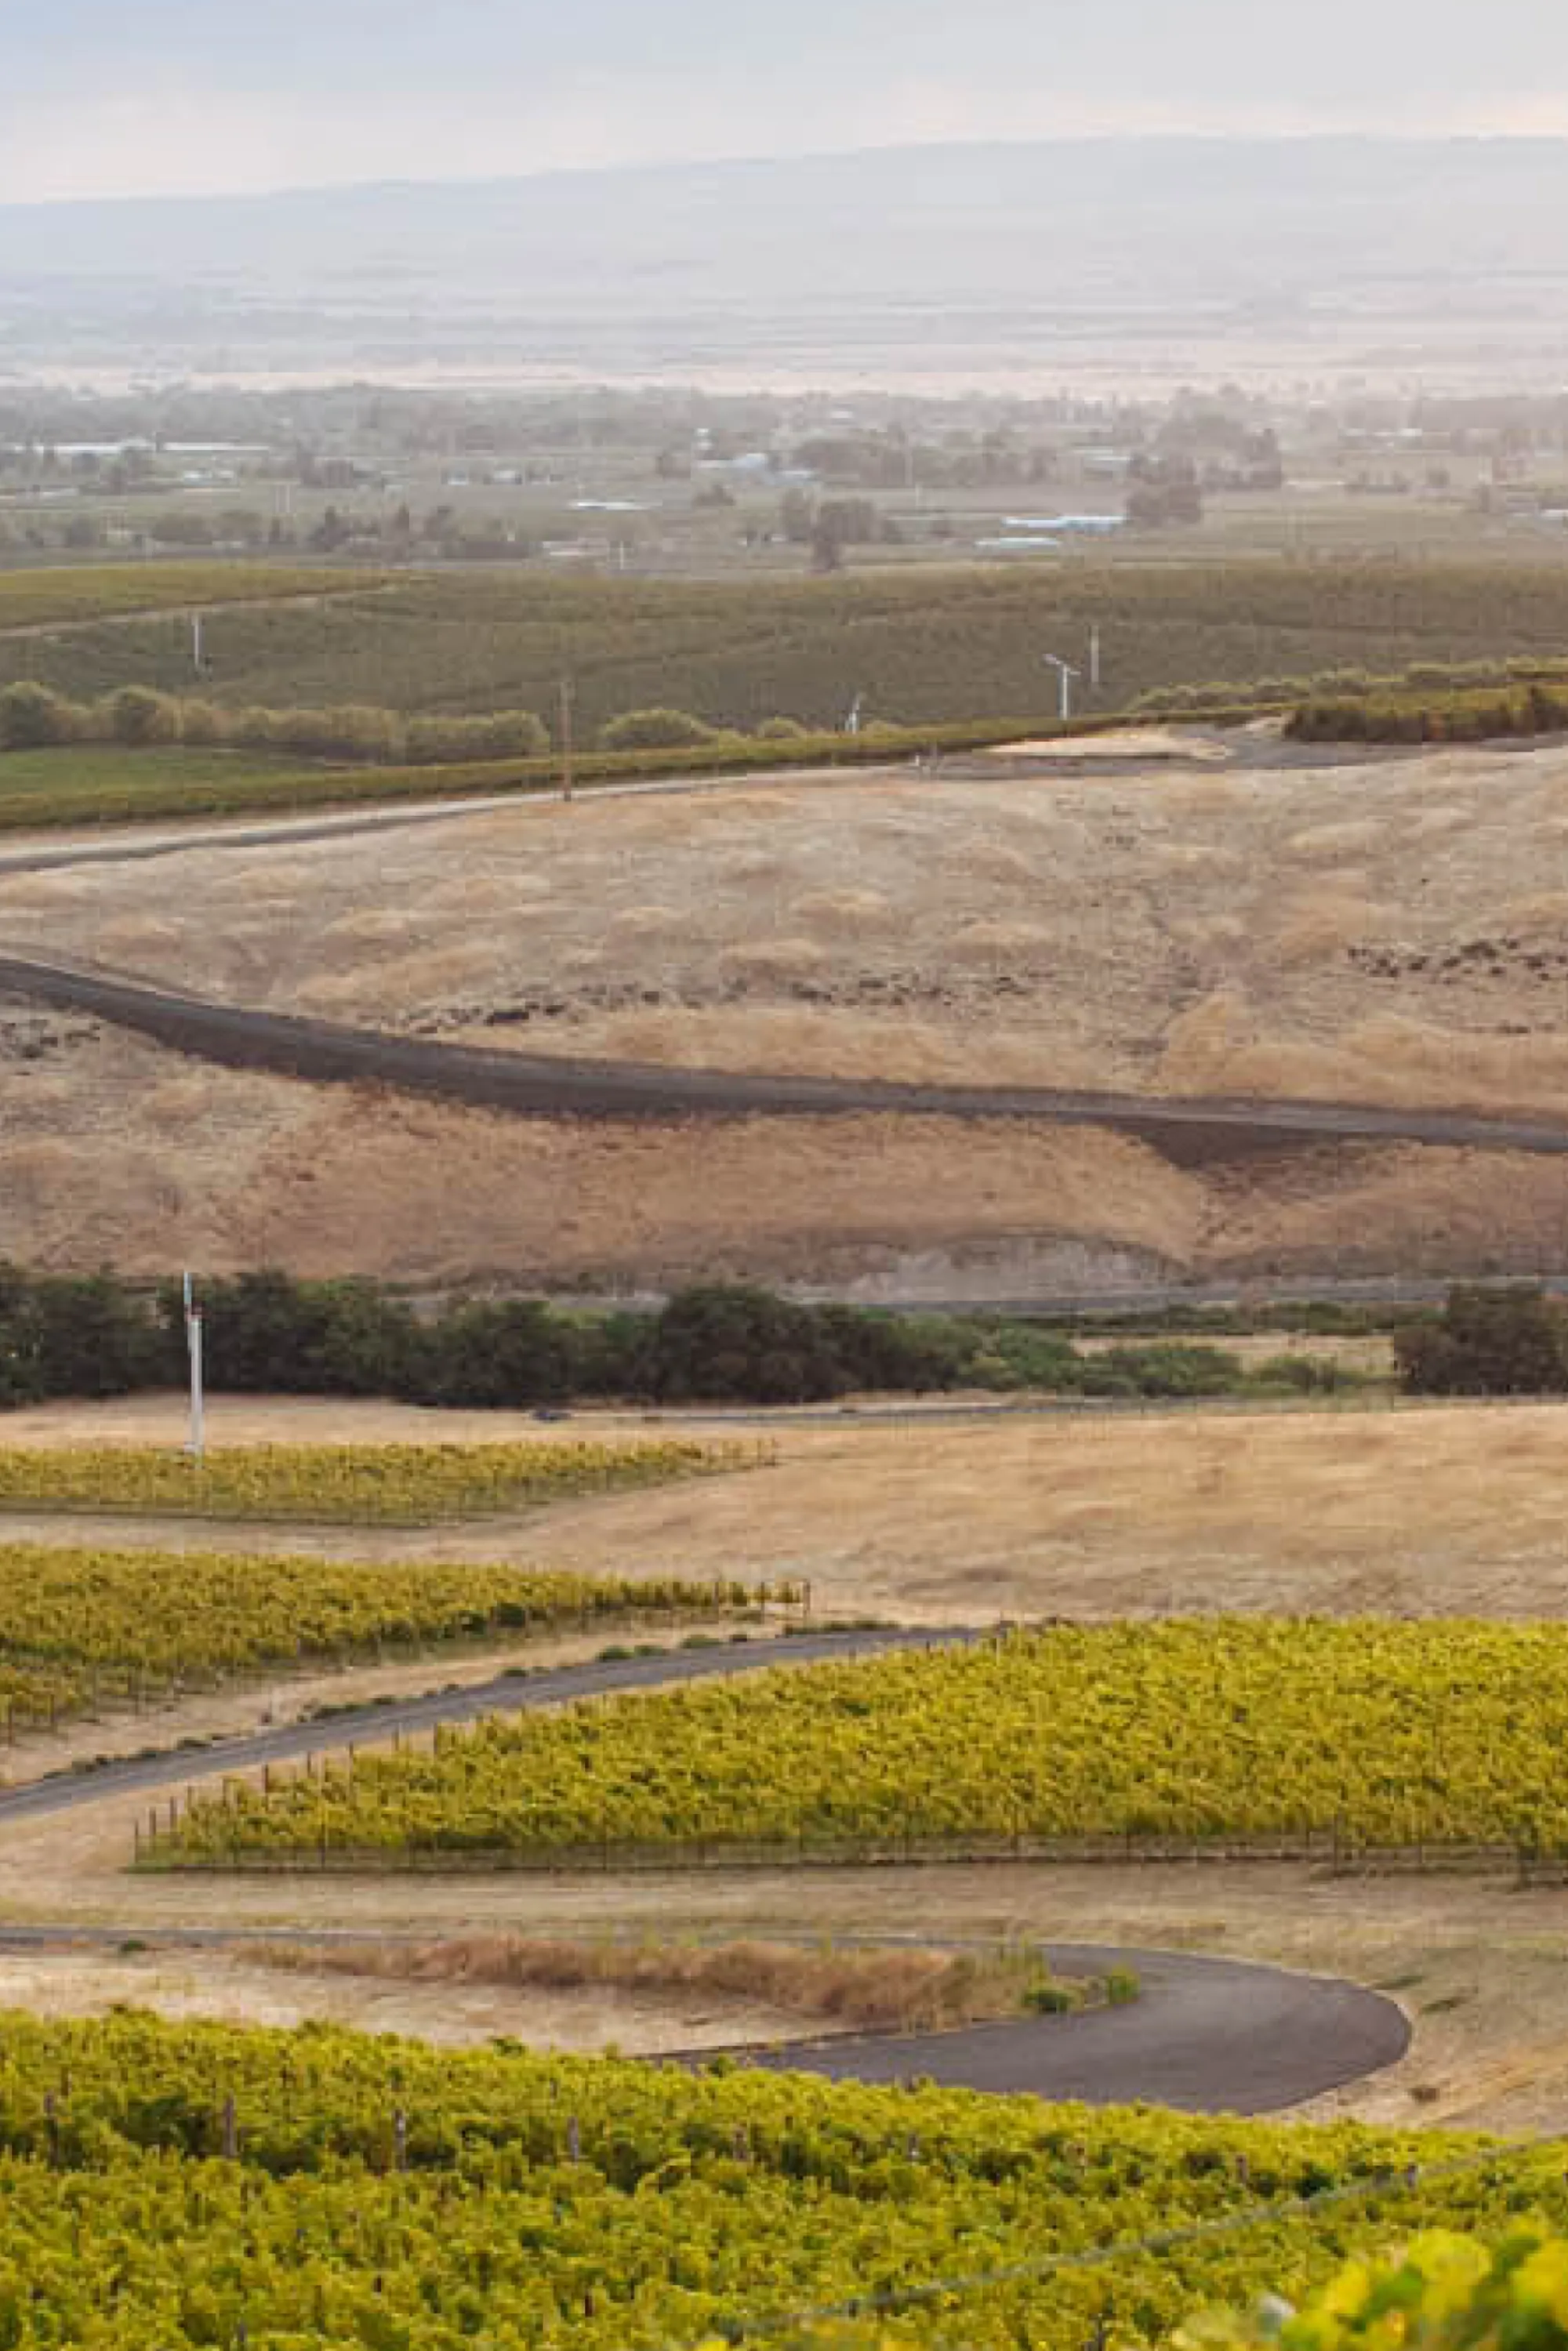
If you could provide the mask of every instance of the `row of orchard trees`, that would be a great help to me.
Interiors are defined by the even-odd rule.
[[[225,706],[208,699],[182,697],[132,684],[94,701],[75,700],[37,681],[20,680],[0,688],[0,752],[58,748],[82,744],[113,745],[131,751],[178,747],[202,750],[228,749],[360,765],[432,766],[545,758],[551,750],[551,734],[538,715],[528,709],[506,709],[481,715],[440,714],[413,716],[373,704],[346,704],[318,707]],[[657,706],[623,712],[597,729],[597,747],[609,751],[667,750],[724,744],[730,737],[686,711]],[[793,719],[777,716],[757,729],[757,740],[808,741],[808,730]]]
[[[131,684],[94,702],[75,701],[37,682],[19,681],[0,689],[0,751],[33,750],[80,744],[110,744],[131,749],[180,746],[204,749],[232,749],[369,764],[428,764],[540,757],[549,750],[549,735],[537,714],[523,709],[482,716],[406,716],[393,710],[359,704],[320,708],[224,707],[209,700],[183,698]]]

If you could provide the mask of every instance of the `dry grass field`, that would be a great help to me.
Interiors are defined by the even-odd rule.
[[[1111,772],[970,770],[933,778],[830,778],[470,815],[420,829],[0,877],[0,942],[67,953],[237,1000],[526,1050],[801,1071],[1298,1096],[1568,1113],[1568,753],[1552,749],[1331,767],[1148,758]],[[714,1131],[530,1126],[422,1102],[330,1092],[204,1069],[68,1019],[0,1009],[0,1251],[53,1264],[284,1261],[299,1269],[593,1285],[735,1270],[936,1296],[1100,1288],[1148,1277],[1518,1267],[1568,1261],[1568,1168],[1456,1153],[1345,1145],[1185,1169],[1142,1145],[1103,1134],[884,1122],[739,1123]]]
[[[746,1475],[555,1506],[547,1513],[426,1530],[290,1528],[289,1549],[329,1557],[521,1558],[536,1564],[590,1572],[809,1577],[820,1614],[873,1611],[914,1623],[991,1622],[998,1615],[1087,1617],[1225,1610],[1556,1617],[1568,1613],[1568,1556],[1563,1541],[1563,1460],[1568,1450],[1568,1405],[1494,1409],[1459,1405],[1402,1412],[1215,1413],[830,1427],[776,1426],[778,1465]],[[343,1438],[490,1435],[487,1417],[382,1406],[234,1401],[214,1406],[214,1441],[242,1442],[334,1434]],[[53,1407],[7,1419],[8,1443],[179,1437],[178,1401],[145,1398],[102,1407]],[[178,1550],[214,1540],[199,1522],[4,1513],[0,1532],[17,1541],[148,1542]],[[224,1522],[224,1549],[277,1550],[277,1530]]]

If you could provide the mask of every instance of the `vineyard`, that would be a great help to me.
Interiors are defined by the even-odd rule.
[[[0,632],[94,622],[151,612],[175,612],[189,636],[185,608],[212,604],[233,605],[368,591],[365,577],[319,568],[178,562],[70,567],[0,574]]]
[[[1560,1762],[1568,1737],[1568,1626],[1233,1619],[1024,1633],[977,1646],[747,1677],[744,1687],[702,1687],[439,1734],[434,1750],[365,1757],[259,1792],[235,1782],[201,1799],[157,1853],[183,1863],[494,1855],[517,1862],[627,1857],[836,1858],[1049,1846],[1052,1840],[1174,1841],[1187,1848],[1260,1839],[1298,1853],[1330,1836],[1338,1850],[1485,1848],[1560,1855],[1568,1849],[1568,1800]]]
[[[126,2012],[94,2025],[0,2021],[0,2186],[8,2221],[0,2266],[0,2343],[159,2351],[196,2344],[289,2351],[319,2342],[385,2351],[454,2351],[465,2342],[613,2351],[795,2336],[796,2314],[887,2299],[897,2340],[983,2350],[1082,2351],[1085,2342],[1154,2343],[1199,2308],[1246,2305],[1265,2288],[1294,2299],[1328,2282],[1351,2252],[1380,2250],[1438,2221],[1501,2234],[1519,2215],[1568,2210],[1562,2152],[1368,2129],[1281,2127],[1051,2106],[930,2090],[868,2090],[720,2067],[702,2075],[611,2061],[538,2059],[505,2047],[456,2055],[314,2026],[288,2034],[162,2023]],[[1017,2273],[954,2295],[935,2286]]]
[[[670,1439],[610,1444],[580,1441],[366,1446],[273,1445],[211,1449],[199,1464],[182,1453],[148,1447],[0,1449],[0,1514],[7,1508],[92,1510],[299,1522],[419,1525],[656,1486],[684,1478],[727,1473],[758,1465],[771,1458],[765,1446]]]
[[[1426,2230],[1397,2253],[1381,2262],[1354,2262],[1280,2331],[1241,2316],[1223,2328],[1223,2339],[1238,2351],[1245,2344],[1270,2343],[1288,2351],[1353,2351],[1353,2346],[1398,2344],[1407,2351],[1473,2351],[1507,2343],[1511,2351],[1562,2351],[1568,2339],[1568,2243],[1533,2222],[1513,2227],[1495,2247],[1449,2230]]]
[[[555,708],[561,674],[574,677],[583,741],[624,711],[671,704],[716,726],[752,729],[779,715],[836,729],[858,691],[873,718],[917,725],[1047,715],[1055,705],[1040,666],[1040,643],[1082,644],[1098,624],[1107,649],[1105,708],[1159,688],[1308,675],[1349,664],[1386,674],[1417,662],[1559,654],[1568,630],[1568,577],[1542,566],[1315,562],[1125,563],[1082,559],[1043,573],[973,566],[730,584],[503,576],[465,570],[370,580],[332,574],[325,604],[274,602],[212,611],[207,631],[212,698],[226,706],[357,704],[445,716]],[[133,684],[182,693],[191,678],[188,629],[178,614],[108,624],[87,618],[44,638],[0,640],[0,684],[33,680],[76,699],[91,699]],[[20,578],[11,592],[45,618],[109,609],[110,573]],[[232,572],[225,580],[268,581],[285,597],[289,575]],[[157,570],[145,578],[172,605],[174,573]]]
[[[747,1611],[779,1594],[737,1583],[580,1577],[496,1566],[432,1563],[341,1564],[319,1560],[159,1552],[69,1551],[40,1546],[0,1545],[0,1717],[6,1731],[119,1701],[133,1703],[266,1670],[363,1660],[434,1646],[636,1620],[675,1620]]]

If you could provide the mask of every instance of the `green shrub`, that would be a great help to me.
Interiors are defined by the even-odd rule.
[[[1079,2012],[1084,2005],[1083,1992],[1075,1985],[1051,1981],[1030,1987],[1025,1996],[1025,2005],[1030,2012],[1042,2015],[1059,2015]]]
[[[0,690],[0,749],[35,749],[64,745],[78,739],[80,728],[80,712],[64,697],[41,684],[21,680]]]
[[[409,721],[406,732],[406,758],[413,763],[538,758],[549,753],[551,740],[543,721],[532,711],[516,710],[478,716],[424,716]]]
[[[133,684],[120,690],[110,701],[106,714],[108,731],[112,740],[130,748],[177,743],[183,734],[181,705],[172,697]]]
[[[612,751],[667,749],[705,744],[715,740],[716,730],[692,714],[664,707],[653,707],[627,712],[608,722],[601,730],[600,740],[604,748]]]

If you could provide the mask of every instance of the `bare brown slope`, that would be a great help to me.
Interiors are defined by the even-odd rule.
[[[517,809],[371,839],[183,852],[149,864],[0,877],[0,933],[21,946],[89,957],[230,999],[546,1053],[889,1079],[1307,1097],[1562,1118],[1568,1111],[1568,758],[1548,750],[1521,757],[1447,754],[1406,765],[1297,771],[803,783],[591,807]],[[922,1119],[591,1133],[203,1071],[62,1016],[0,1012],[0,1249],[59,1263],[280,1260],[444,1280],[490,1270],[517,1281],[658,1281],[719,1270],[950,1295],[1106,1287],[1140,1275],[1521,1270],[1568,1262],[1568,1167],[1393,1144],[1305,1148],[1183,1173],[1130,1139]]]
[[[1309,1148],[1266,1161],[1182,1171],[1142,1143],[1096,1131],[922,1120],[746,1121],[714,1128],[530,1123],[439,1103],[204,1069],[108,1032],[63,1044],[0,1075],[0,1253],[43,1264],[161,1272],[186,1261],[219,1270],[267,1261],[314,1273],[355,1270],[438,1285],[492,1274],[524,1285],[664,1283],[727,1272],[944,1298],[1103,1290],[1144,1279],[1320,1270],[1377,1272],[1388,1264],[1439,1277],[1465,1265],[1568,1263],[1568,1186],[1562,1162],[1402,1146]]]

